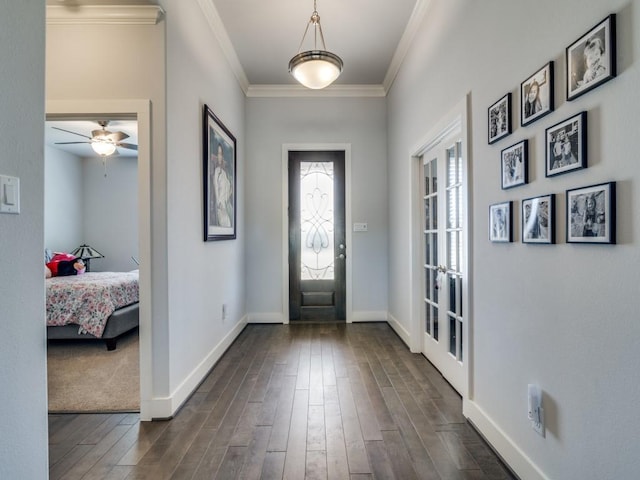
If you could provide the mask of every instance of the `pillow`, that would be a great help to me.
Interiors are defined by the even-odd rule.
[[[50,269],[45,264],[45,278],[50,278],[52,277],[52,273]]]
[[[83,260],[72,255],[71,254],[56,252],[50,261],[46,265],[51,271],[52,276],[68,276],[81,274],[85,272],[85,266]]]

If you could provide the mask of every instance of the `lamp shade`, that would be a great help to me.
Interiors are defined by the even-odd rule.
[[[75,256],[84,260],[86,259],[99,258],[104,258],[104,255],[99,252],[92,247],[85,244],[82,244],[70,253]]]
[[[104,138],[94,138],[91,142],[91,146],[94,151],[101,156],[109,156],[113,154],[116,150],[116,146],[114,142],[109,139],[102,137]]]
[[[291,59],[289,63],[289,71],[299,83],[310,89],[321,89],[326,87],[335,81],[341,73],[343,68],[343,63],[340,57],[330,52],[322,50],[310,50],[298,54]]]

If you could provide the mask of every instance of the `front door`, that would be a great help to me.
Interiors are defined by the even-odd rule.
[[[424,234],[423,239],[423,290],[424,294],[423,317],[423,353],[462,396],[466,393],[466,371],[463,358],[465,313],[463,309],[467,287],[464,271],[466,234],[464,217],[466,213],[464,208],[466,168],[462,152],[462,143],[456,136],[444,141],[422,157],[422,183],[421,201],[423,205],[422,225]]]
[[[288,163],[289,179],[289,310],[290,320],[315,321],[333,321],[346,319],[346,284],[345,191],[345,151],[289,151]]]

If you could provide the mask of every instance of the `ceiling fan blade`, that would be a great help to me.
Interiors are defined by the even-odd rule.
[[[117,143],[115,146],[138,151],[138,146],[134,144],[128,143]]]
[[[71,144],[88,144],[92,143],[88,141],[85,142],[79,141],[77,142],[56,142],[54,143],[60,145]]]
[[[91,132],[92,138],[100,137],[108,135],[112,133],[108,131],[103,129],[98,129],[100,130],[94,130]]]
[[[57,127],[53,126],[51,128],[55,129],[69,133],[76,135],[81,136],[85,138],[91,139],[92,138],[85,135],[71,131]]]
[[[129,135],[121,131],[117,131],[119,132],[113,132],[108,134],[108,135],[113,141],[117,143],[127,138],[129,138]]]

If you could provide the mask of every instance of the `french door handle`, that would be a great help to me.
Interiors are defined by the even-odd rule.
[[[437,270],[439,272],[444,273],[442,274],[447,273],[448,269],[446,266],[442,265],[438,265]]]

